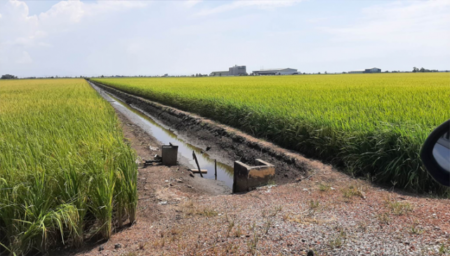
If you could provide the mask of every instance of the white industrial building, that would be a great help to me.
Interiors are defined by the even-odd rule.
[[[229,70],[229,74],[232,76],[238,76],[247,75],[246,68],[246,66],[239,66],[235,65],[234,67],[230,67]]]
[[[287,68],[283,68],[285,69],[268,69],[253,71],[252,74],[255,75],[294,75],[300,73],[296,70],[298,69]]]
[[[212,76],[243,76],[247,75],[246,68],[246,66],[240,66],[236,65],[232,67],[230,67],[228,71],[214,71],[209,75]]]
[[[380,73],[381,71],[381,69],[377,68],[371,68],[369,69],[365,69],[364,73]]]
[[[351,71],[347,72],[350,74],[361,73],[380,73],[381,71],[381,69],[377,68],[371,68],[369,69],[362,70],[356,71]]]

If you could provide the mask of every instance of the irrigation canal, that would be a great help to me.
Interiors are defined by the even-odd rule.
[[[128,105],[120,100],[114,97],[92,83],[89,84],[106,100],[117,110],[129,119],[133,123],[158,140],[162,144],[167,145],[171,143],[178,146],[178,158],[180,163],[188,167],[197,169],[195,162],[192,157],[192,151],[195,151],[201,169],[206,169],[208,174],[203,174],[204,178],[215,179],[215,168],[214,159],[210,158],[207,152],[203,152],[200,148],[194,146],[180,137],[164,125],[151,115],[137,108],[132,105]],[[217,161],[217,180],[223,181],[227,186],[231,188],[233,184],[233,167]]]

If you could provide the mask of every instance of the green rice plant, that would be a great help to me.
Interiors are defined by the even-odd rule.
[[[322,192],[327,192],[331,190],[331,186],[327,184],[321,184],[323,183],[319,184],[319,190]]]
[[[84,80],[78,79],[69,80],[32,80],[0,81],[0,254],[21,255],[36,252],[44,253],[54,246],[80,246],[87,235],[99,234],[102,238],[109,238],[116,219],[119,226],[126,216],[130,221],[135,221],[137,169],[134,152],[125,141],[113,108],[96,93]]]
[[[274,142],[281,146],[301,152],[307,156],[329,161],[357,176],[370,176],[374,182],[391,185],[393,181],[400,187],[421,192],[435,192],[443,194],[448,191],[436,183],[423,168],[419,155],[421,145],[432,130],[450,117],[450,89],[448,85],[448,73],[424,73],[422,74],[394,74],[328,75],[248,77],[161,78],[147,78],[93,79],[96,81],[133,94],[203,116],[234,127],[257,137]]]

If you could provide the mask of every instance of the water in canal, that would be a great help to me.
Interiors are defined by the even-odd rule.
[[[192,156],[192,152],[195,151],[201,169],[207,169],[207,174],[203,174],[204,177],[210,179],[215,179],[214,170],[214,161],[206,152],[202,153],[202,149],[196,147],[188,143],[179,137],[174,133],[163,125],[159,123],[156,119],[147,113],[135,107],[126,105],[126,104],[107,93],[105,91],[91,83],[90,83],[92,87],[98,91],[102,97],[111,103],[113,107],[124,115],[133,123],[157,139],[161,143],[165,145],[171,143],[178,146],[178,159],[186,159],[187,163],[182,162],[190,168],[197,168]],[[217,161],[217,179],[223,181],[227,186],[231,188],[233,184],[233,167],[227,165]]]

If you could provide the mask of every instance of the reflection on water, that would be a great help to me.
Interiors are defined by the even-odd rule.
[[[208,173],[202,175],[206,178],[211,179],[215,179],[214,172],[214,159],[211,159],[207,152],[201,153],[202,150],[184,141],[180,138],[177,135],[167,128],[155,121],[156,119],[147,113],[133,106],[128,106],[91,83],[91,84],[100,94],[104,98],[112,104],[117,110],[123,114],[133,123],[154,137],[160,142],[167,145],[171,142],[173,144],[178,145],[178,160],[182,156],[187,159],[189,167],[197,169],[195,162],[192,157],[192,151],[195,151],[201,169],[207,169]],[[217,179],[225,182],[226,185],[231,188],[233,184],[233,167],[227,165],[217,161]]]

